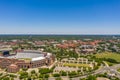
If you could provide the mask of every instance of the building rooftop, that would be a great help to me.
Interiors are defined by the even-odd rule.
[[[43,56],[44,58],[44,54],[42,54],[42,52],[37,53],[39,52],[28,52],[24,51],[26,52],[19,52],[16,54],[5,56],[0,56],[0,58],[11,58],[9,59],[13,58],[17,59],[21,59],[25,60],[23,59],[28,60],[32,60],[33,61],[38,59],[42,59]],[[35,58],[36,58],[36,59],[35,60]]]
[[[36,61],[45,59],[45,57],[38,57],[36,58],[32,58],[31,62],[32,61]]]

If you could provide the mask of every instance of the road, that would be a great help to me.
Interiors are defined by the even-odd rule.
[[[104,67],[102,64],[100,67],[100,68],[92,73],[91,74],[91,75],[102,74],[107,72],[111,72],[112,74],[116,74],[116,78],[117,76],[120,80],[120,73],[116,70],[120,68],[120,64],[117,64],[113,66],[109,66],[106,62]],[[89,75],[87,73],[86,75],[74,78],[71,79],[74,80],[79,80],[83,78],[85,78]],[[53,77],[48,80],[55,80],[55,78]]]
[[[95,72],[90,75],[102,74],[106,72],[111,72],[111,73],[116,75],[116,78],[117,76],[120,80],[120,72],[119,72],[116,70],[120,68],[120,64],[117,64],[113,66],[107,66],[109,65],[103,66],[101,66],[98,70],[94,71]],[[84,78],[85,78],[89,75],[83,75],[85,76],[75,77],[77,78],[72,78],[72,80],[78,80]]]

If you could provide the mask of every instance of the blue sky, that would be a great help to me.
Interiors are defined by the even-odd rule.
[[[0,34],[120,34],[120,0],[0,0]]]

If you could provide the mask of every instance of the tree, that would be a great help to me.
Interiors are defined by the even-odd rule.
[[[35,74],[36,73],[34,69],[33,71],[32,69],[31,74]]]
[[[28,78],[28,73],[23,71],[21,72],[20,73],[19,79],[20,78],[21,79]]]
[[[28,68],[24,68],[21,70],[26,71],[28,70]]]
[[[60,74],[56,74],[58,73],[52,75],[55,77],[60,77]]]
[[[59,77],[59,78],[54,79],[56,80],[63,80],[63,79]]]
[[[39,78],[44,78],[44,75],[43,74],[39,74]]]
[[[39,68],[39,73],[44,74],[51,73],[52,71],[52,69],[44,68],[40,69]]]
[[[67,73],[63,71],[62,71],[59,73],[63,76],[67,76]]]
[[[69,76],[74,76],[78,74],[74,71],[68,73]]]
[[[5,77],[1,80],[10,80],[10,78],[9,77]]]
[[[88,76],[86,80],[96,80],[96,76],[95,76],[89,75],[91,76]]]
[[[27,80],[31,80],[31,79],[30,75]]]
[[[50,76],[47,74],[45,74],[44,77],[47,78]]]

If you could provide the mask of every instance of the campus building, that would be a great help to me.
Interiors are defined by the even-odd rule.
[[[52,64],[54,62],[55,58],[51,53],[42,52],[34,50],[24,50],[20,52],[16,52],[16,53],[11,55],[11,54],[4,55],[0,56],[0,68],[4,68],[7,69],[8,72],[15,72],[19,71],[20,68],[35,68],[43,66],[48,66]]]

